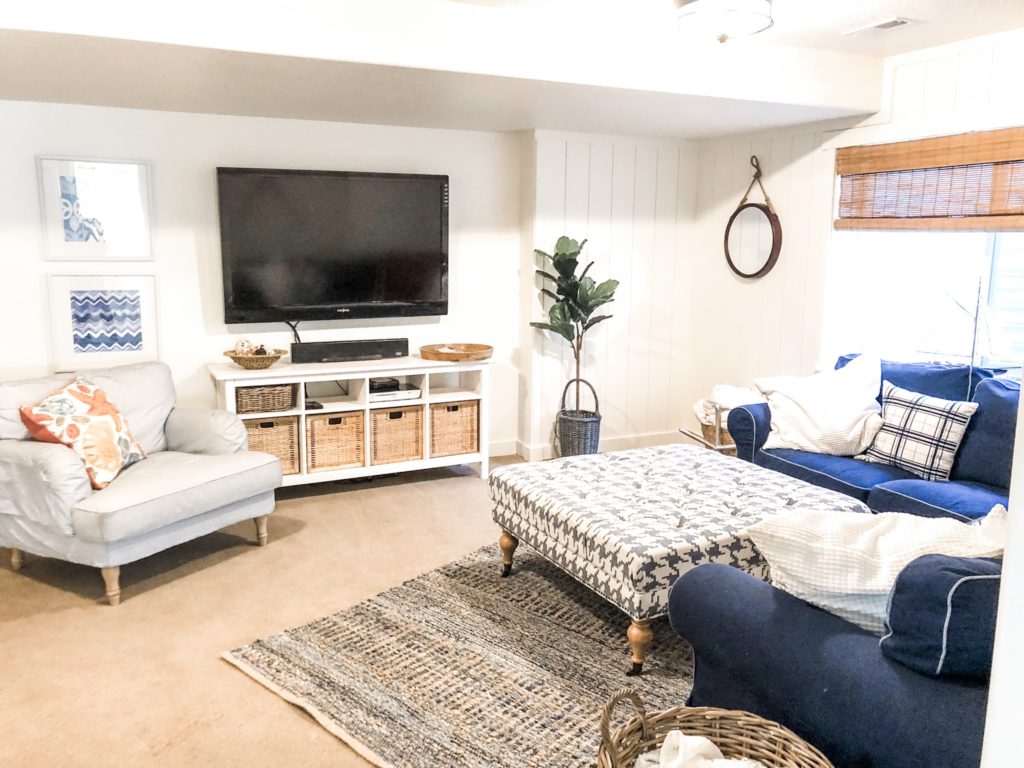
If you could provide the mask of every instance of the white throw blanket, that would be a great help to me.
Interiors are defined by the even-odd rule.
[[[697,736],[687,736],[677,729],[667,733],[660,750],[655,750],[639,755],[634,768],[764,768],[762,763],[746,759],[725,759],[716,745],[705,737]]]
[[[733,408],[753,403],[762,403],[766,400],[760,393],[753,389],[724,384],[720,384],[713,387],[709,396],[695,403],[693,407],[695,415],[700,423],[711,426],[715,425],[715,404],[720,407],[722,427],[726,426],[729,411]]]

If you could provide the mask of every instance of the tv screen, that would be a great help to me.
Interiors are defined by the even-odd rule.
[[[218,181],[225,316],[226,323],[433,315],[447,314],[448,177],[436,175],[218,168]]]

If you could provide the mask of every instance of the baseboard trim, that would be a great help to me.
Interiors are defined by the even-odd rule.
[[[665,432],[613,437],[602,439],[599,444],[599,450],[603,452],[632,449],[679,442],[682,437],[678,431]],[[515,453],[528,461],[534,461],[550,459],[556,457],[555,447],[551,444],[526,444],[520,441],[515,444]]]
[[[489,456],[494,457],[511,455],[517,453],[520,443],[513,440],[504,440],[502,441],[494,441],[490,442],[488,448],[489,452]]]

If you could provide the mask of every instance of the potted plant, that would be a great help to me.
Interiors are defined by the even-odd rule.
[[[594,262],[589,263],[578,276],[579,256],[587,240],[579,242],[563,235],[556,242],[553,255],[536,248],[535,252],[551,263],[555,274],[539,268],[535,273],[554,286],[554,292],[545,286],[541,288],[541,294],[552,299],[547,322],[530,322],[533,327],[554,332],[564,338],[570,344],[575,362],[575,377],[569,380],[563,390],[557,425],[557,432],[562,456],[597,452],[600,432],[600,410],[596,391],[590,383],[581,377],[581,361],[585,334],[597,324],[610,318],[610,314],[594,315],[598,308],[612,301],[619,283],[615,279],[597,283],[588,274]],[[594,411],[580,410],[580,384],[586,385],[592,392],[594,399]],[[566,394],[575,383],[575,410],[566,409]]]

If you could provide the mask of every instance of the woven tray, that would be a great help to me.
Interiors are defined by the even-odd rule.
[[[623,689],[612,696],[602,711],[600,726],[602,739],[597,761],[599,768],[632,768],[639,755],[659,748],[669,730],[680,730],[689,735],[707,737],[721,750],[725,758],[756,760],[768,768],[834,768],[833,764],[819,751],[784,726],[750,713],[707,707],[680,707],[647,715],[641,699],[634,691]],[[638,713],[612,734],[610,730],[610,719],[615,705],[626,699],[633,704]]]

